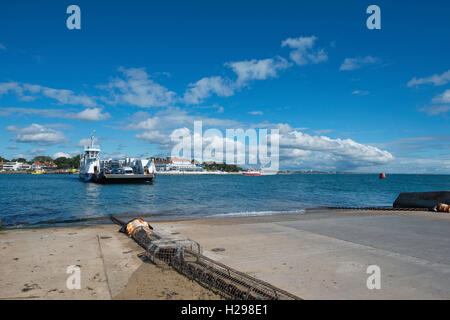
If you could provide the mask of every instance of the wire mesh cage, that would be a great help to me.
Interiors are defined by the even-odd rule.
[[[241,300],[296,300],[300,298],[285,291],[275,287],[263,281],[257,279],[223,264],[213,260],[203,255],[185,250],[183,259],[176,257],[172,262],[172,266],[181,273],[194,280],[202,284],[223,297],[228,299]]]
[[[151,241],[147,247],[147,256],[149,260],[156,264],[160,264],[162,263],[171,265],[175,259],[184,259],[184,254],[185,250],[196,253],[198,256],[201,252],[200,246],[197,242],[187,239],[179,239],[175,240],[171,239],[160,239],[155,240]]]
[[[154,264],[166,264],[185,276],[227,299],[240,300],[298,300],[299,298],[285,291],[275,287],[265,282],[252,277],[202,255],[199,244],[191,240],[186,239],[180,240],[165,240],[162,239],[153,241],[147,250],[147,256]]]
[[[175,270],[226,299],[241,300],[301,300],[300,298],[288,292],[278,288],[268,283],[255,278],[202,255],[200,244],[192,240],[184,238],[167,238],[155,232],[148,227],[139,225],[135,228],[131,234],[135,241],[146,250],[145,254],[149,260],[156,264],[162,264],[171,266]],[[112,220],[123,226],[127,225],[126,223],[117,218],[112,216]]]

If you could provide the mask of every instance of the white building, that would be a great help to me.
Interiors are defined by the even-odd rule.
[[[31,169],[36,171],[37,170],[41,170],[42,168],[42,164],[39,162],[37,161],[33,163],[31,167]]]
[[[21,170],[22,168],[22,163],[20,162],[6,162],[5,164],[4,162],[3,169],[5,170],[9,170],[14,171]]]
[[[32,169],[32,165],[26,163],[22,163],[21,170],[28,170]]]
[[[157,171],[161,172],[168,171],[203,171],[203,169],[200,165],[192,164],[190,160],[179,158],[170,158],[170,160],[166,160],[158,162],[155,162],[155,166]]]

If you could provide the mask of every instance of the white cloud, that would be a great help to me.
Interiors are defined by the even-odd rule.
[[[42,96],[56,100],[59,104],[68,105],[80,105],[88,107],[95,107],[97,104],[94,99],[85,95],[76,95],[73,91],[65,89],[55,89],[39,85],[31,84],[23,84],[16,82],[4,82],[0,84],[0,95],[7,94],[11,92],[16,94],[20,100],[27,101],[31,101],[37,98]]]
[[[415,77],[408,82],[407,85],[409,87],[425,84],[432,84],[435,86],[439,86],[447,84],[450,80],[450,70],[448,70],[440,75],[436,74],[433,75],[428,77],[418,79]]]
[[[61,104],[76,105],[81,105],[89,107],[93,107],[97,105],[95,101],[91,98],[85,95],[76,95],[70,90],[60,89],[56,89],[44,87],[40,87],[40,90],[43,95],[47,97],[52,98],[56,100]]]
[[[317,39],[318,38],[314,36],[309,37],[288,38],[282,42],[282,47],[288,47],[294,49],[294,50],[290,52],[290,58],[298,65],[305,65],[309,63],[316,64],[328,60],[327,54],[323,49],[313,50],[314,45]]]
[[[53,159],[61,158],[62,157],[67,158],[71,158],[71,156],[67,153],[62,152],[58,152],[53,155]]]
[[[355,90],[351,93],[354,95],[368,95],[370,92],[369,91],[361,90]]]
[[[0,95],[6,94],[10,92],[11,91],[17,94],[18,95],[22,95],[23,93],[23,89],[20,85],[19,83],[15,82],[2,82],[4,83],[0,83]]]
[[[6,51],[6,46],[4,46],[4,45],[0,43],[0,50]]]
[[[106,102],[113,104],[123,104],[136,106],[144,108],[153,107],[167,106],[174,102],[175,93],[162,86],[150,79],[145,69],[146,68],[131,68],[127,69],[122,67],[118,70],[123,74],[123,78],[118,77],[111,80],[108,84],[99,86],[98,87],[109,91],[113,99],[103,98]]]
[[[192,149],[192,145],[202,145],[203,152],[202,159],[196,159],[199,161],[210,161],[223,162],[227,159],[230,159],[236,156],[246,157],[245,151],[248,150],[247,156],[249,156],[249,162],[257,164],[257,150],[255,145],[246,145],[240,141],[236,141],[225,136],[219,131],[205,132],[203,136],[198,133],[192,134],[191,130],[185,127],[173,130],[170,136],[172,145],[176,144],[177,148],[181,147],[185,150]],[[224,149],[224,145],[235,145],[236,152],[235,154],[234,150]],[[187,136],[191,136],[191,139],[183,139]]]
[[[438,105],[436,106],[432,106],[420,108],[419,111],[427,113],[429,115],[438,115],[445,114],[450,111],[450,105]]]
[[[133,130],[151,130],[155,129],[159,124],[160,126],[161,121],[156,115],[155,117],[146,119],[137,123],[128,125],[128,127],[126,128]]]
[[[64,114],[61,110],[57,109],[48,109],[26,108],[22,108],[11,107],[7,108],[0,108],[0,116],[9,116],[13,115],[17,116],[22,115],[37,115],[45,117],[52,117],[59,118],[63,116]]]
[[[416,157],[418,156],[410,157],[396,158],[396,161],[388,165],[380,167],[380,172],[407,173],[413,173],[436,174],[450,174],[450,160],[447,153],[447,157],[445,160],[444,156],[440,156],[435,158],[425,157]]]
[[[285,59],[281,57],[272,58],[259,60],[254,59],[246,61],[231,62],[224,64],[230,67],[238,76],[236,83],[238,86],[243,85],[250,80],[264,80],[268,78],[276,77],[279,71],[287,68],[290,66],[289,62]]]
[[[273,58],[236,61],[225,63],[225,66],[230,67],[237,76],[237,80],[233,80],[219,76],[205,77],[194,83],[189,84],[182,101],[187,104],[200,104],[207,98],[214,94],[221,97],[228,97],[233,95],[238,90],[249,85],[249,82],[253,80],[264,80],[277,77],[280,71],[289,68],[292,64],[282,57],[277,56]],[[286,46],[293,49],[290,54],[290,58],[299,65],[311,63],[316,64],[327,60],[328,56],[323,49],[314,49],[314,44],[317,38],[313,36],[311,37],[288,38],[282,42],[282,47]]]
[[[84,147],[89,145],[90,143],[90,139],[82,139],[75,145],[79,147]]]
[[[71,116],[72,117],[76,119],[87,121],[98,121],[107,119],[111,117],[109,113],[102,113],[102,109],[100,108],[88,108],[76,114]]]
[[[434,103],[450,103],[450,89],[447,89],[446,91],[439,95],[433,98],[432,101]]]
[[[154,116],[139,112],[131,119],[131,123],[124,127],[125,130],[129,130],[144,131],[135,137],[151,142],[155,141],[155,137],[161,137],[160,134],[163,134],[169,136],[172,131],[180,127],[192,126],[195,121],[202,121],[203,127],[214,127],[223,128],[241,126],[240,122],[233,120],[191,115],[187,111],[177,108],[169,108],[169,109],[157,112]]]
[[[405,154],[413,155],[414,157],[421,153],[430,153],[428,152],[433,151],[449,150],[450,135],[441,134],[439,135],[435,135],[415,136],[400,138],[390,142],[382,143],[377,144],[378,147],[384,148],[388,148],[393,151],[397,154]]]
[[[333,170],[349,170],[366,166],[383,165],[391,161],[395,158],[387,151],[382,150],[374,146],[359,143],[349,139],[335,139],[321,135],[310,135],[302,132],[297,129],[293,129],[287,124],[281,124],[275,125],[267,123],[264,128],[274,128],[279,129],[280,149],[280,163],[286,168],[293,168]],[[176,144],[180,142],[180,137],[191,133],[194,120],[203,120],[203,133],[207,127],[217,128],[221,125],[223,136],[215,135],[204,137],[203,144],[204,151],[215,149],[222,150],[222,146],[226,145],[225,129],[238,128],[244,128],[243,124],[230,120],[191,116],[183,112],[175,116],[176,112],[172,112],[173,117],[159,113],[157,116],[135,123],[133,128],[138,129],[150,128],[137,134],[136,138],[158,145],[168,151]],[[214,155],[213,161],[224,157],[227,151]],[[316,132],[327,133],[332,130],[323,130]],[[255,146],[246,145],[247,149]],[[194,139],[200,139],[194,135]]]
[[[19,128],[14,126],[10,126],[5,129],[17,135],[12,141],[18,142],[25,143],[31,143],[39,145],[53,145],[62,143],[67,141],[63,133],[38,124],[31,124],[29,127]]]
[[[109,113],[102,113],[102,108],[88,108],[80,112],[75,112],[66,110],[54,109],[25,108],[19,108],[12,107],[8,108],[0,108],[0,116],[21,115],[35,115],[43,117],[54,118],[76,119],[86,121],[97,121],[104,120],[111,117]]]
[[[187,90],[184,95],[184,102],[188,104],[197,104],[201,103],[204,99],[209,97],[213,94],[223,97],[227,97],[233,95],[235,88],[235,84],[230,80],[217,76],[213,77],[205,77],[194,83],[189,84]]]
[[[202,121],[203,128],[227,128],[240,127],[243,125],[237,121],[233,120],[202,116],[197,116],[189,114],[187,111],[177,108],[168,108],[170,109],[160,111],[152,116],[143,112],[137,112],[136,115],[127,120],[132,122],[124,127],[125,130],[129,130],[142,131],[134,136],[135,137],[148,143],[157,144],[166,149],[171,147],[172,143],[170,140],[170,136],[173,131],[179,128],[188,127],[192,127],[195,121]]]
[[[254,115],[263,115],[263,111],[255,110],[256,111],[252,111],[248,112],[249,114]]]
[[[400,138],[390,142],[378,144],[381,148],[388,148],[397,155],[395,161],[379,167],[379,172],[406,173],[437,173],[441,174],[450,173],[450,156],[449,149],[450,135],[446,134],[438,134],[436,135],[415,136]]]
[[[82,139],[74,146],[85,148],[83,147],[87,146],[91,144],[91,139],[89,138],[84,138],[86,139]],[[99,139],[95,137],[94,138],[94,144],[98,144],[99,143]]]
[[[47,150],[43,148],[33,148],[35,149],[28,150],[27,153],[31,155],[35,155],[42,154]]]
[[[334,139],[324,136],[312,136],[296,130],[280,134],[280,148],[285,149],[300,150],[326,154],[327,159],[330,164],[342,166],[344,164],[356,167],[364,165],[383,164],[393,160],[393,156],[389,152],[381,150],[373,146],[361,144],[349,139]]]
[[[320,129],[318,130],[313,130],[312,132],[315,134],[320,135],[330,133],[334,131],[335,130],[329,129]]]
[[[365,66],[378,63],[380,62],[380,59],[371,56],[367,56],[365,57],[346,58],[340,67],[341,72],[342,71],[349,71],[359,69]]]
[[[237,80],[232,80],[217,76],[203,78],[196,82],[189,84],[184,96],[183,101],[187,104],[198,104],[202,103],[204,99],[208,98],[214,94],[221,97],[228,97],[233,95],[237,89],[247,86],[249,81],[254,80],[267,80],[265,79],[276,77],[279,71],[288,68],[290,65],[288,61],[281,57],[277,57],[273,58],[263,59],[259,60],[255,59],[250,60],[225,63],[226,66],[230,67],[237,76]]]
[[[67,153],[72,157],[76,155],[79,155],[80,154],[80,150],[73,150]]]
[[[446,113],[450,111],[450,89],[445,90],[442,94],[435,96],[432,100],[433,105],[424,107],[419,109],[419,111],[426,113],[429,115],[433,116],[438,115],[444,115],[444,118]]]
[[[13,157],[13,159],[18,159],[20,158],[27,159],[27,156],[29,156],[23,153],[17,153],[19,154],[15,154]]]
[[[168,133],[161,133],[160,131],[156,130],[152,130],[150,131],[146,131],[138,134],[137,133],[135,137],[139,139],[143,140],[149,143],[152,143],[161,145],[165,146],[169,144],[170,144],[170,137],[166,134]]]
[[[279,137],[280,147],[279,151],[280,165],[285,168],[329,170],[351,170],[366,166],[381,165],[388,163],[394,159],[390,153],[379,149],[373,146],[361,144],[349,139],[334,139],[324,136],[312,136],[296,130],[287,131],[279,126],[280,130]],[[227,137],[223,138],[215,136],[203,140],[205,148],[216,148],[220,150],[222,146],[227,144]],[[224,154],[218,154],[219,158],[224,156],[229,151],[225,149]],[[247,145],[246,149],[251,149],[255,147]],[[283,128],[288,129],[288,125]]]

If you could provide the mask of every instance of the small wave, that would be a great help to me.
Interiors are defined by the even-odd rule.
[[[39,227],[43,227],[55,225],[72,225],[70,224],[79,225],[86,225],[98,223],[103,223],[107,217],[100,216],[98,217],[81,218],[65,219],[58,219],[42,220],[35,222],[23,222],[19,221],[11,223],[4,223],[3,226],[6,229],[28,228]]]
[[[306,212],[304,209],[298,209],[296,210],[284,210],[276,211],[278,210],[264,211],[248,211],[238,212],[226,213],[216,214],[205,216],[210,218],[219,217],[240,217],[261,216],[281,215],[296,214],[302,214]]]
[[[87,222],[98,221],[103,220],[108,217],[102,216],[98,216],[96,217],[79,218],[67,219],[57,219],[45,220],[34,223],[31,225],[38,225],[36,226],[43,225],[64,224],[67,224]]]
[[[89,224],[89,222],[94,222],[103,223],[107,222],[110,223],[110,215],[103,215],[99,216],[67,219],[54,219],[41,221],[31,224],[35,226],[43,225],[64,224],[82,224],[86,222]],[[123,213],[115,215],[116,217],[125,218],[123,219],[129,218],[129,219],[137,217],[155,217],[167,215],[163,213],[159,213],[151,214]]]

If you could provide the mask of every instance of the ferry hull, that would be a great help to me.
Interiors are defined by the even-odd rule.
[[[81,181],[88,182],[93,182],[101,184],[125,184],[148,183],[152,183],[154,178],[154,174],[135,174],[131,175],[119,174],[105,174],[107,175],[101,174],[100,175],[94,174],[80,174],[79,177]]]
[[[95,182],[96,178],[97,180],[97,176],[96,174],[88,173],[80,173],[79,175],[79,179],[84,182]]]
[[[101,184],[127,184],[148,183],[152,183],[154,178],[154,174],[135,174],[131,175],[117,174],[108,174],[104,175],[101,175],[94,181]]]

